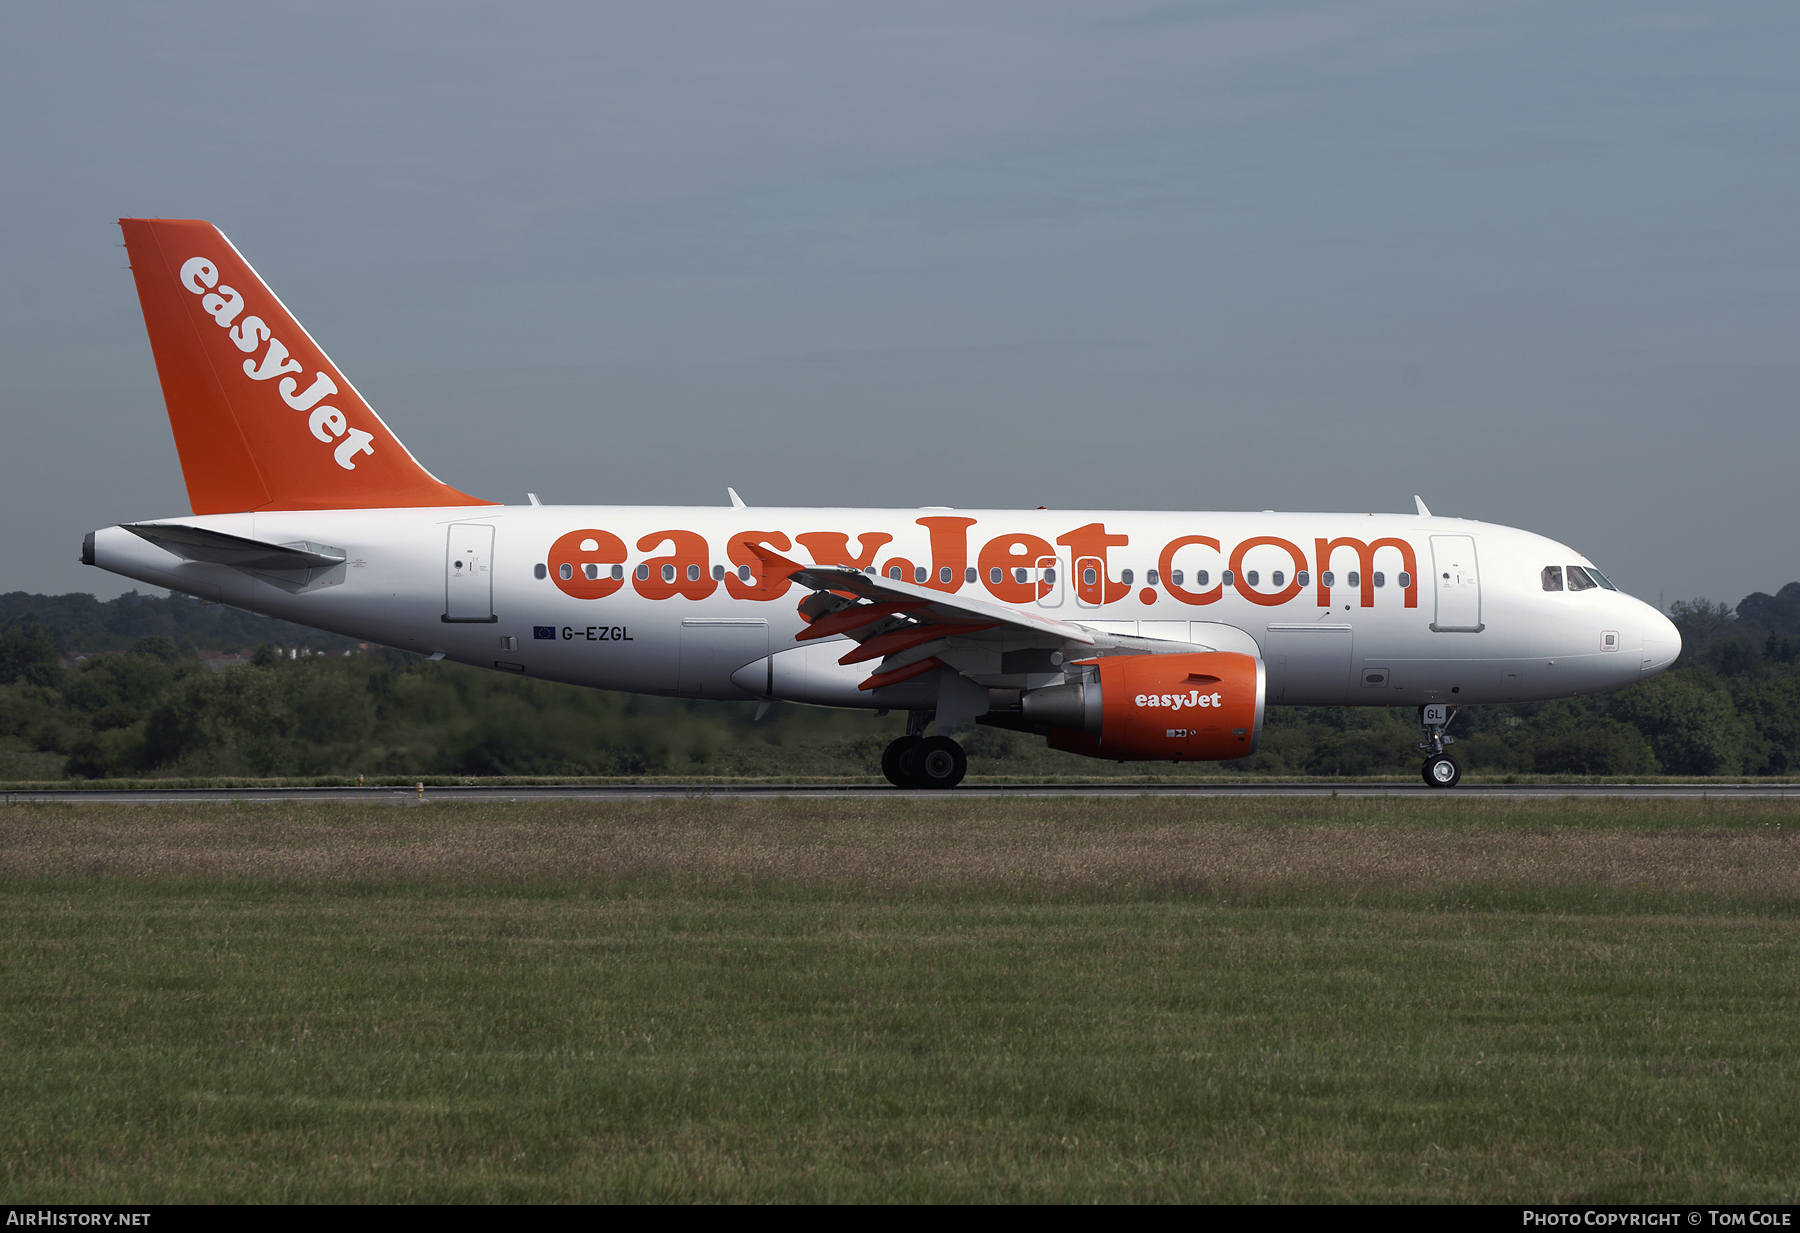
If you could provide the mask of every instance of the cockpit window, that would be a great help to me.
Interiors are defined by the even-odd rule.
[[[1561,567],[1552,565],[1543,568],[1541,576],[1542,580],[1542,587],[1544,591],[1560,591],[1564,589],[1562,571]]]
[[[1590,565],[1585,568],[1589,576],[1601,587],[1608,590],[1617,591],[1617,587],[1604,575],[1598,570]]]
[[[1580,591],[1597,588],[1597,584],[1589,576],[1586,570],[1579,566],[1571,565],[1566,569],[1569,591]]]

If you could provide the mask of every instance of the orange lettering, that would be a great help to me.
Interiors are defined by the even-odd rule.
[[[1275,606],[1286,602],[1298,594],[1301,588],[1297,573],[1307,568],[1306,558],[1298,546],[1280,537],[1260,536],[1244,541],[1236,546],[1230,558],[1229,566],[1234,576],[1236,588],[1245,599],[1262,606]],[[1274,594],[1263,594],[1252,589],[1243,580],[1241,568],[1243,558],[1249,549],[1266,544],[1281,547],[1289,554],[1294,564],[1296,576],[1282,591]]]
[[[649,600],[663,600],[678,594],[691,600],[707,599],[719,585],[711,576],[708,544],[702,535],[686,530],[664,530],[646,535],[637,542],[639,552],[648,552],[666,542],[674,546],[673,554],[648,559],[642,563],[647,569],[647,577],[639,578],[634,574],[633,583],[635,591]],[[692,566],[695,577],[688,576]]]
[[[994,597],[1002,602],[1023,604],[1035,602],[1039,590],[1031,578],[1039,559],[1054,555],[1051,545],[1040,537],[1024,534],[998,535],[980,550],[978,561],[981,582]],[[1014,570],[1020,567],[1027,569],[1027,582],[1017,582]],[[997,568],[999,581],[994,580]]]
[[[791,546],[787,535],[778,531],[748,531],[734,534],[727,543],[727,555],[734,566],[747,566],[751,568],[753,582],[743,582],[736,572],[728,570],[724,580],[728,593],[732,598],[762,601],[770,601],[785,595],[792,585],[791,580],[783,579],[778,589],[771,585],[766,573],[766,563],[749,548],[751,544],[764,545],[785,553]]]
[[[814,563],[821,565],[839,565],[866,571],[873,562],[876,554],[882,546],[892,541],[893,536],[885,533],[875,532],[861,534],[858,538],[862,553],[861,557],[852,557],[848,547],[848,535],[844,533],[819,531],[800,534],[794,538],[812,555]]]
[[[1159,559],[1159,571],[1164,584],[1171,595],[1183,603],[1196,606],[1217,603],[1222,597],[1222,583],[1204,592],[1191,592],[1173,583],[1174,558],[1177,551],[1183,547],[1191,545],[1203,545],[1218,551],[1220,545],[1217,539],[1205,536],[1185,536],[1172,541],[1163,549]]]
[[[927,528],[930,533],[932,566],[932,572],[925,585],[934,589],[954,593],[964,585],[964,572],[967,566],[967,529],[977,523],[975,518],[951,516],[934,516],[916,519],[918,524]],[[943,574],[947,567],[950,572],[949,580],[945,582]]]
[[[1095,605],[1117,601],[1129,594],[1131,587],[1127,584],[1111,580],[1107,566],[1108,547],[1128,545],[1129,536],[1107,534],[1103,523],[1095,522],[1076,529],[1058,538],[1056,542],[1071,549],[1070,571],[1074,576],[1078,595],[1082,602]],[[1079,561],[1092,558],[1100,564],[1094,584],[1086,583]]]
[[[1318,576],[1316,590],[1317,606],[1329,607],[1331,603],[1330,589],[1325,583],[1324,574],[1331,569],[1332,554],[1340,547],[1349,547],[1356,551],[1360,567],[1360,601],[1362,607],[1374,607],[1374,586],[1373,577],[1376,550],[1386,546],[1397,548],[1401,554],[1403,567],[1409,580],[1405,588],[1404,608],[1417,608],[1418,578],[1415,554],[1411,544],[1401,539],[1390,537],[1367,543],[1351,537],[1328,540],[1319,537],[1315,541]]]
[[[600,599],[612,594],[623,586],[623,580],[611,578],[611,567],[627,560],[626,544],[615,535],[599,529],[583,529],[570,532],[559,537],[550,548],[547,564],[552,579],[559,590],[574,598],[588,600]],[[594,549],[583,548],[586,543],[594,543]]]

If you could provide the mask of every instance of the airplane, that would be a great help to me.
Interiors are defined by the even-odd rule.
[[[193,513],[98,529],[84,537],[82,562],[157,587],[452,662],[586,686],[682,698],[807,704],[908,714],[907,733],[885,749],[882,771],[896,787],[951,789],[964,778],[968,758],[950,733],[970,721],[1045,736],[1051,747],[1103,760],[1180,762],[1243,759],[1259,747],[1267,705],[1416,707],[1426,785],[1453,788],[1463,773],[1445,730],[1461,705],[1545,700],[1615,690],[1667,669],[1680,653],[1681,636],[1664,614],[1620,590],[1580,552],[1529,531],[1435,515],[1416,497],[1416,514],[750,507],[728,488],[729,506],[693,507],[504,505],[451,488],[416,460],[220,231],[203,220],[121,219],[122,229]]]

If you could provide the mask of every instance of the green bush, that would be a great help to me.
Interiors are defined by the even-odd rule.
[[[1682,775],[1731,775],[1742,771],[1753,730],[1738,717],[1729,689],[1691,669],[1676,669],[1624,689],[1611,698],[1608,713],[1644,734],[1665,772]]]

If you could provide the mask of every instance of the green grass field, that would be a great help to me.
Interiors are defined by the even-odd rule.
[[[1800,1178],[1800,877],[1793,802],[1135,800],[549,802],[514,805],[14,806],[1,811],[0,1139],[6,1201],[1213,1200],[1793,1201]]]

